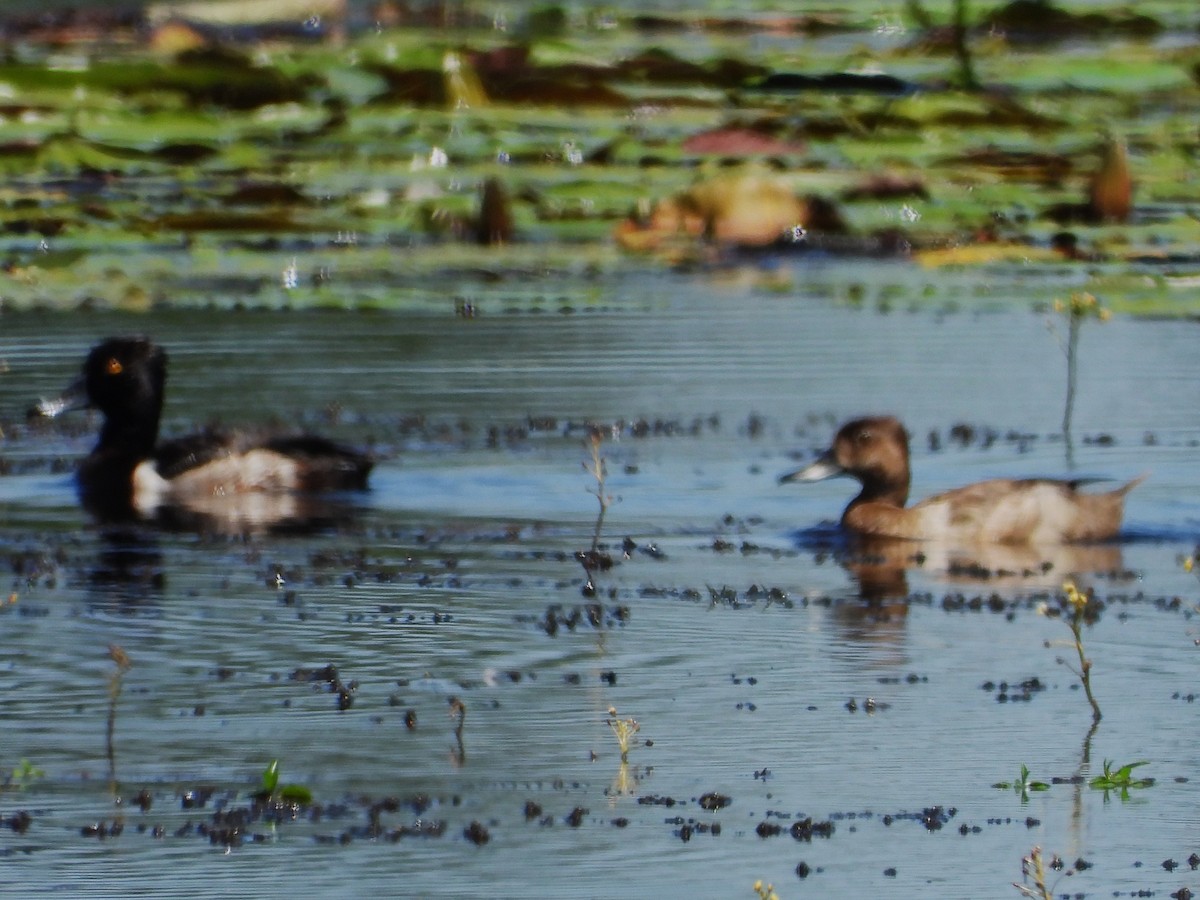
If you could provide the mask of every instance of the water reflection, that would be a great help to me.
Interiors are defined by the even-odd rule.
[[[857,586],[860,598],[874,604],[903,599],[909,594],[908,572],[917,570],[949,586],[976,585],[1003,592],[1058,590],[1067,577],[1081,578],[1090,574],[1121,572],[1124,568],[1121,545],[1116,543],[1033,545],[1019,544],[973,543],[967,544],[866,537],[830,527],[801,532],[797,537],[800,546],[820,554],[830,553],[851,576]]]
[[[351,523],[362,507],[349,497],[286,493],[248,492],[234,495],[194,497],[159,507],[150,521],[157,526],[170,531],[191,532],[209,536],[246,537],[266,534],[281,535],[309,535],[338,530]]]
[[[156,536],[151,530],[129,527],[103,529],[100,535],[95,563],[87,574],[90,605],[94,608],[117,610],[160,602],[167,582],[161,550]]]

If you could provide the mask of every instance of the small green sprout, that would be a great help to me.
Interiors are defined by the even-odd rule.
[[[1132,770],[1149,763],[1145,761],[1139,761],[1127,764],[1114,770],[1112,761],[1105,760],[1103,764],[1103,773],[1089,781],[1090,787],[1108,792],[1114,790],[1120,791],[1122,799],[1127,799],[1129,788],[1144,788],[1153,785],[1155,779],[1149,778],[1137,779],[1132,777]]]
[[[313,800],[313,795],[310,789],[302,785],[290,784],[279,787],[279,759],[273,759],[264,770],[261,777],[261,790],[255,794],[256,798],[266,801],[277,801],[298,804],[311,804]]]
[[[24,790],[27,785],[36,779],[44,778],[46,773],[40,768],[35,766],[27,759],[22,758],[0,787],[14,787],[18,790]]]
[[[622,762],[627,762],[628,752],[637,743],[636,735],[640,729],[638,722],[631,717],[623,719],[617,718],[617,711],[615,707],[609,707],[608,712],[609,718],[605,720],[614,733],[618,742]]]
[[[1018,779],[1013,782],[1002,782],[994,784],[993,787],[999,789],[1012,789],[1021,796],[1022,803],[1028,799],[1028,793],[1046,791],[1050,789],[1050,784],[1031,779],[1028,767],[1022,763]]]
[[[278,784],[279,776],[279,763],[278,759],[273,759],[264,770],[261,777],[262,792],[269,796],[274,794]]]

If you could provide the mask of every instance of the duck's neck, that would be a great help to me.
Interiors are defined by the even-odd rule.
[[[850,503],[849,509],[869,503],[902,508],[907,504],[909,489],[909,472],[906,465],[901,477],[863,477],[862,482],[862,489],[856,498]]]
[[[145,459],[152,455],[156,444],[159,420],[157,415],[137,418],[137,420],[121,420],[110,417],[106,419],[101,430],[99,441],[93,453],[103,452],[116,453],[138,460]]]

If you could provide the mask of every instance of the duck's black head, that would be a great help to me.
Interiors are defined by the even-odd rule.
[[[71,409],[94,408],[101,412],[105,419],[97,450],[143,458],[150,455],[156,442],[165,386],[167,357],[163,350],[145,337],[129,336],[108,339],[93,348],[86,358],[81,375],[59,399],[41,402],[33,412],[43,416],[54,416]]]
[[[114,418],[131,420],[152,417],[157,420],[161,408],[166,377],[167,356],[163,350],[147,338],[138,336],[109,338],[93,348],[86,359],[83,369],[84,384],[89,405]]]
[[[85,362],[83,370],[83,384],[87,404],[101,411],[105,418],[100,445],[120,445],[124,449],[148,455],[156,443],[166,379],[167,354],[146,337],[110,338],[92,349]]]

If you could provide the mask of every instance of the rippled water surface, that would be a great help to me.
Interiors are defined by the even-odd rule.
[[[935,311],[848,304],[806,290],[831,275],[811,260],[788,264],[792,290],[761,292],[756,272],[632,274],[587,287],[546,284],[545,306],[507,308],[504,285],[479,289],[476,317],[456,316],[451,300],[401,314],[225,312],[13,314],[0,319],[0,541],[7,599],[0,616],[0,763],[34,765],[0,792],[0,888],[15,895],[216,894],[315,896],[751,896],[755,879],[773,882],[782,896],[1014,896],[1022,859],[1036,844],[1078,868],[1056,890],[1095,897],[1198,887],[1187,857],[1197,851],[1197,581],[1181,565],[1200,530],[1196,322],[1118,319],[1084,327],[1073,447],[1059,439],[1066,363],[1044,314],[1007,301]],[[66,384],[96,338],[132,330],[153,334],[172,357],[164,431],[177,434],[213,421],[309,428],[370,447],[379,457],[369,493],[344,499],[318,530],[233,536],[149,531],[119,537],[94,529],[77,506],[69,469],[93,442],[94,420],[25,425],[22,410]],[[871,410],[897,413],[913,433],[914,497],[993,475],[1151,476],[1129,499],[1125,540],[1088,558],[1055,558],[1019,577],[950,574],[935,556],[893,577],[890,600],[863,601],[864,574],[840,566],[831,527],[852,490],[848,482],[778,487],[777,476],[827,443],[839,420]],[[1081,576],[1106,606],[1084,636],[1104,717],[1098,728],[1068,667],[1065,623],[1036,613],[1073,564],[1104,568]],[[602,424],[612,497],[601,539],[616,560],[588,598],[575,552],[590,546],[596,513],[584,422]],[[293,818],[237,822],[271,759],[316,799]],[[1105,761],[1136,762],[1155,783],[1121,798],[1086,786]],[[640,740],[622,767],[608,709],[640,722]],[[1022,798],[992,785],[1015,778],[1023,763],[1051,789]],[[910,278],[906,263],[874,264],[865,277]],[[119,645],[133,665],[117,684],[108,647]],[[343,710],[321,670],[331,664],[350,701]],[[792,827],[810,815],[819,826],[811,837]],[[458,735],[450,697],[466,707]]]

